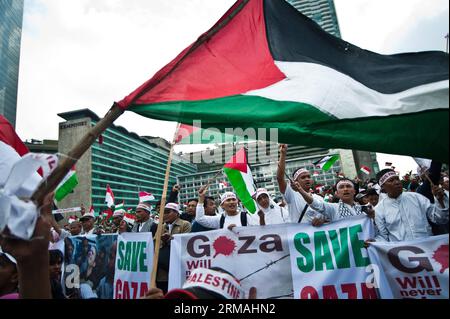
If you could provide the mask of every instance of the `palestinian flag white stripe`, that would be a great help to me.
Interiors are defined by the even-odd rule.
[[[244,95],[264,97],[276,101],[304,103],[316,107],[322,112],[339,119],[371,117],[376,116],[387,116],[404,114],[436,109],[449,109],[448,96],[449,81],[445,80],[427,84],[412,88],[399,93],[391,94],[384,94],[369,88],[348,76],[334,69],[314,63],[294,62],[285,62],[275,61],[277,65],[287,78],[265,88],[248,92]]]

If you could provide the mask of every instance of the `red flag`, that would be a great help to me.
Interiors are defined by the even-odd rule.
[[[7,121],[8,120],[1,115],[0,116],[0,141],[1,141],[15,149],[16,152],[21,156],[25,155],[25,154],[29,153],[29,150],[21,140],[10,123]]]

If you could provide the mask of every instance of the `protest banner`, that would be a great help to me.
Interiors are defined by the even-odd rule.
[[[99,236],[93,235],[69,237],[64,240],[65,246],[64,248],[65,252],[64,257],[65,269],[63,277],[64,281],[63,287],[67,296],[76,293],[83,299],[99,298],[100,299],[113,299],[113,288],[116,256],[117,234],[104,234]]]
[[[138,299],[146,294],[150,286],[150,275],[153,264],[153,258],[154,250],[153,241],[151,233],[124,233],[117,236],[117,252],[114,281],[114,299]]]
[[[257,299],[263,299],[292,298],[293,292],[289,256],[289,248],[287,244],[287,224],[281,225],[272,225],[261,227],[245,227],[235,228],[233,232],[226,229],[197,233],[175,235],[171,243],[169,282],[169,289],[181,288],[193,269],[218,267],[230,273],[240,281],[246,295],[253,286],[257,289]]]
[[[380,277],[377,283],[382,299],[449,299],[449,239],[448,234],[410,241],[398,242],[376,242],[370,245],[369,250],[369,255],[372,261],[376,263],[380,268]]]
[[[358,217],[345,219],[318,227],[305,224],[289,228],[288,240],[291,256],[290,260],[295,299],[377,299],[377,292],[372,285],[366,283],[371,276],[369,256],[364,246],[364,240],[374,238],[372,221],[366,217]]]
[[[53,215],[57,214],[61,214],[74,213],[81,212],[81,207],[72,207],[74,208],[69,208],[53,210],[52,213]]]

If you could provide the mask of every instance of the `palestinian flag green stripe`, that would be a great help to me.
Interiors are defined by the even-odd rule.
[[[256,205],[252,197],[248,190],[246,181],[244,179],[243,175],[244,173],[238,170],[228,168],[224,168],[224,171],[233,187],[237,195],[246,209],[251,213],[255,213],[257,210]]]
[[[65,198],[68,194],[72,192],[74,188],[78,185],[78,179],[75,170],[71,170],[61,182],[58,186],[55,192],[55,199],[56,201],[60,201]]]
[[[144,116],[162,120],[174,121],[189,124],[198,119],[198,114],[202,113],[202,126],[214,127],[224,132],[226,128],[278,128],[278,139],[286,143],[309,145],[320,145],[324,147],[333,148],[340,144],[341,148],[373,151],[380,142],[380,136],[383,136],[383,152],[404,155],[416,154],[420,157],[431,158],[447,163],[449,156],[448,148],[442,148],[438,146],[449,143],[449,131],[448,110],[441,109],[396,115],[376,117],[368,117],[348,119],[338,119],[321,112],[311,105],[293,102],[282,102],[256,96],[239,95],[220,99],[172,102],[133,106],[131,110]],[[417,142],[425,139],[429,142],[418,145]],[[411,123],[421,123],[412,127]]]

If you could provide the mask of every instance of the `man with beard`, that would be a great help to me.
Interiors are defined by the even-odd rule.
[[[375,208],[376,213],[375,218],[379,233],[376,239],[382,241],[399,241],[412,240],[432,236],[432,231],[428,220],[436,224],[443,224],[447,223],[449,218],[448,199],[444,195],[443,189],[436,185],[432,185],[432,193],[435,200],[435,204],[433,204],[424,196],[420,194],[411,192],[403,192],[403,185],[395,171],[390,169],[381,170],[377,175],[378,183],[387,194],[378,204]]]
[[[290,221],[294,223],[308,223],[313,221],[318,222],[324,219],[314,217],[322,217],[315,212],[316,211],[310,209],[309,205],[300,194],[294,191],[292,185],[286,181],[286,177],[285,169],[286,165],[287,147],[286,143],[285,144],[280,145],[280,156],[277,174],[277,179],[280,191],[284,196],[288,205],[288,209],[290,217]],[[313,180],[311,179],[311,175],[309,171],[303,168],[298,168],[293,175],[293,182],[298,182],[305,191],[309,192],[313,184]],[[323,201],[323,198],[313,193],[313,198],[317,201]]]

